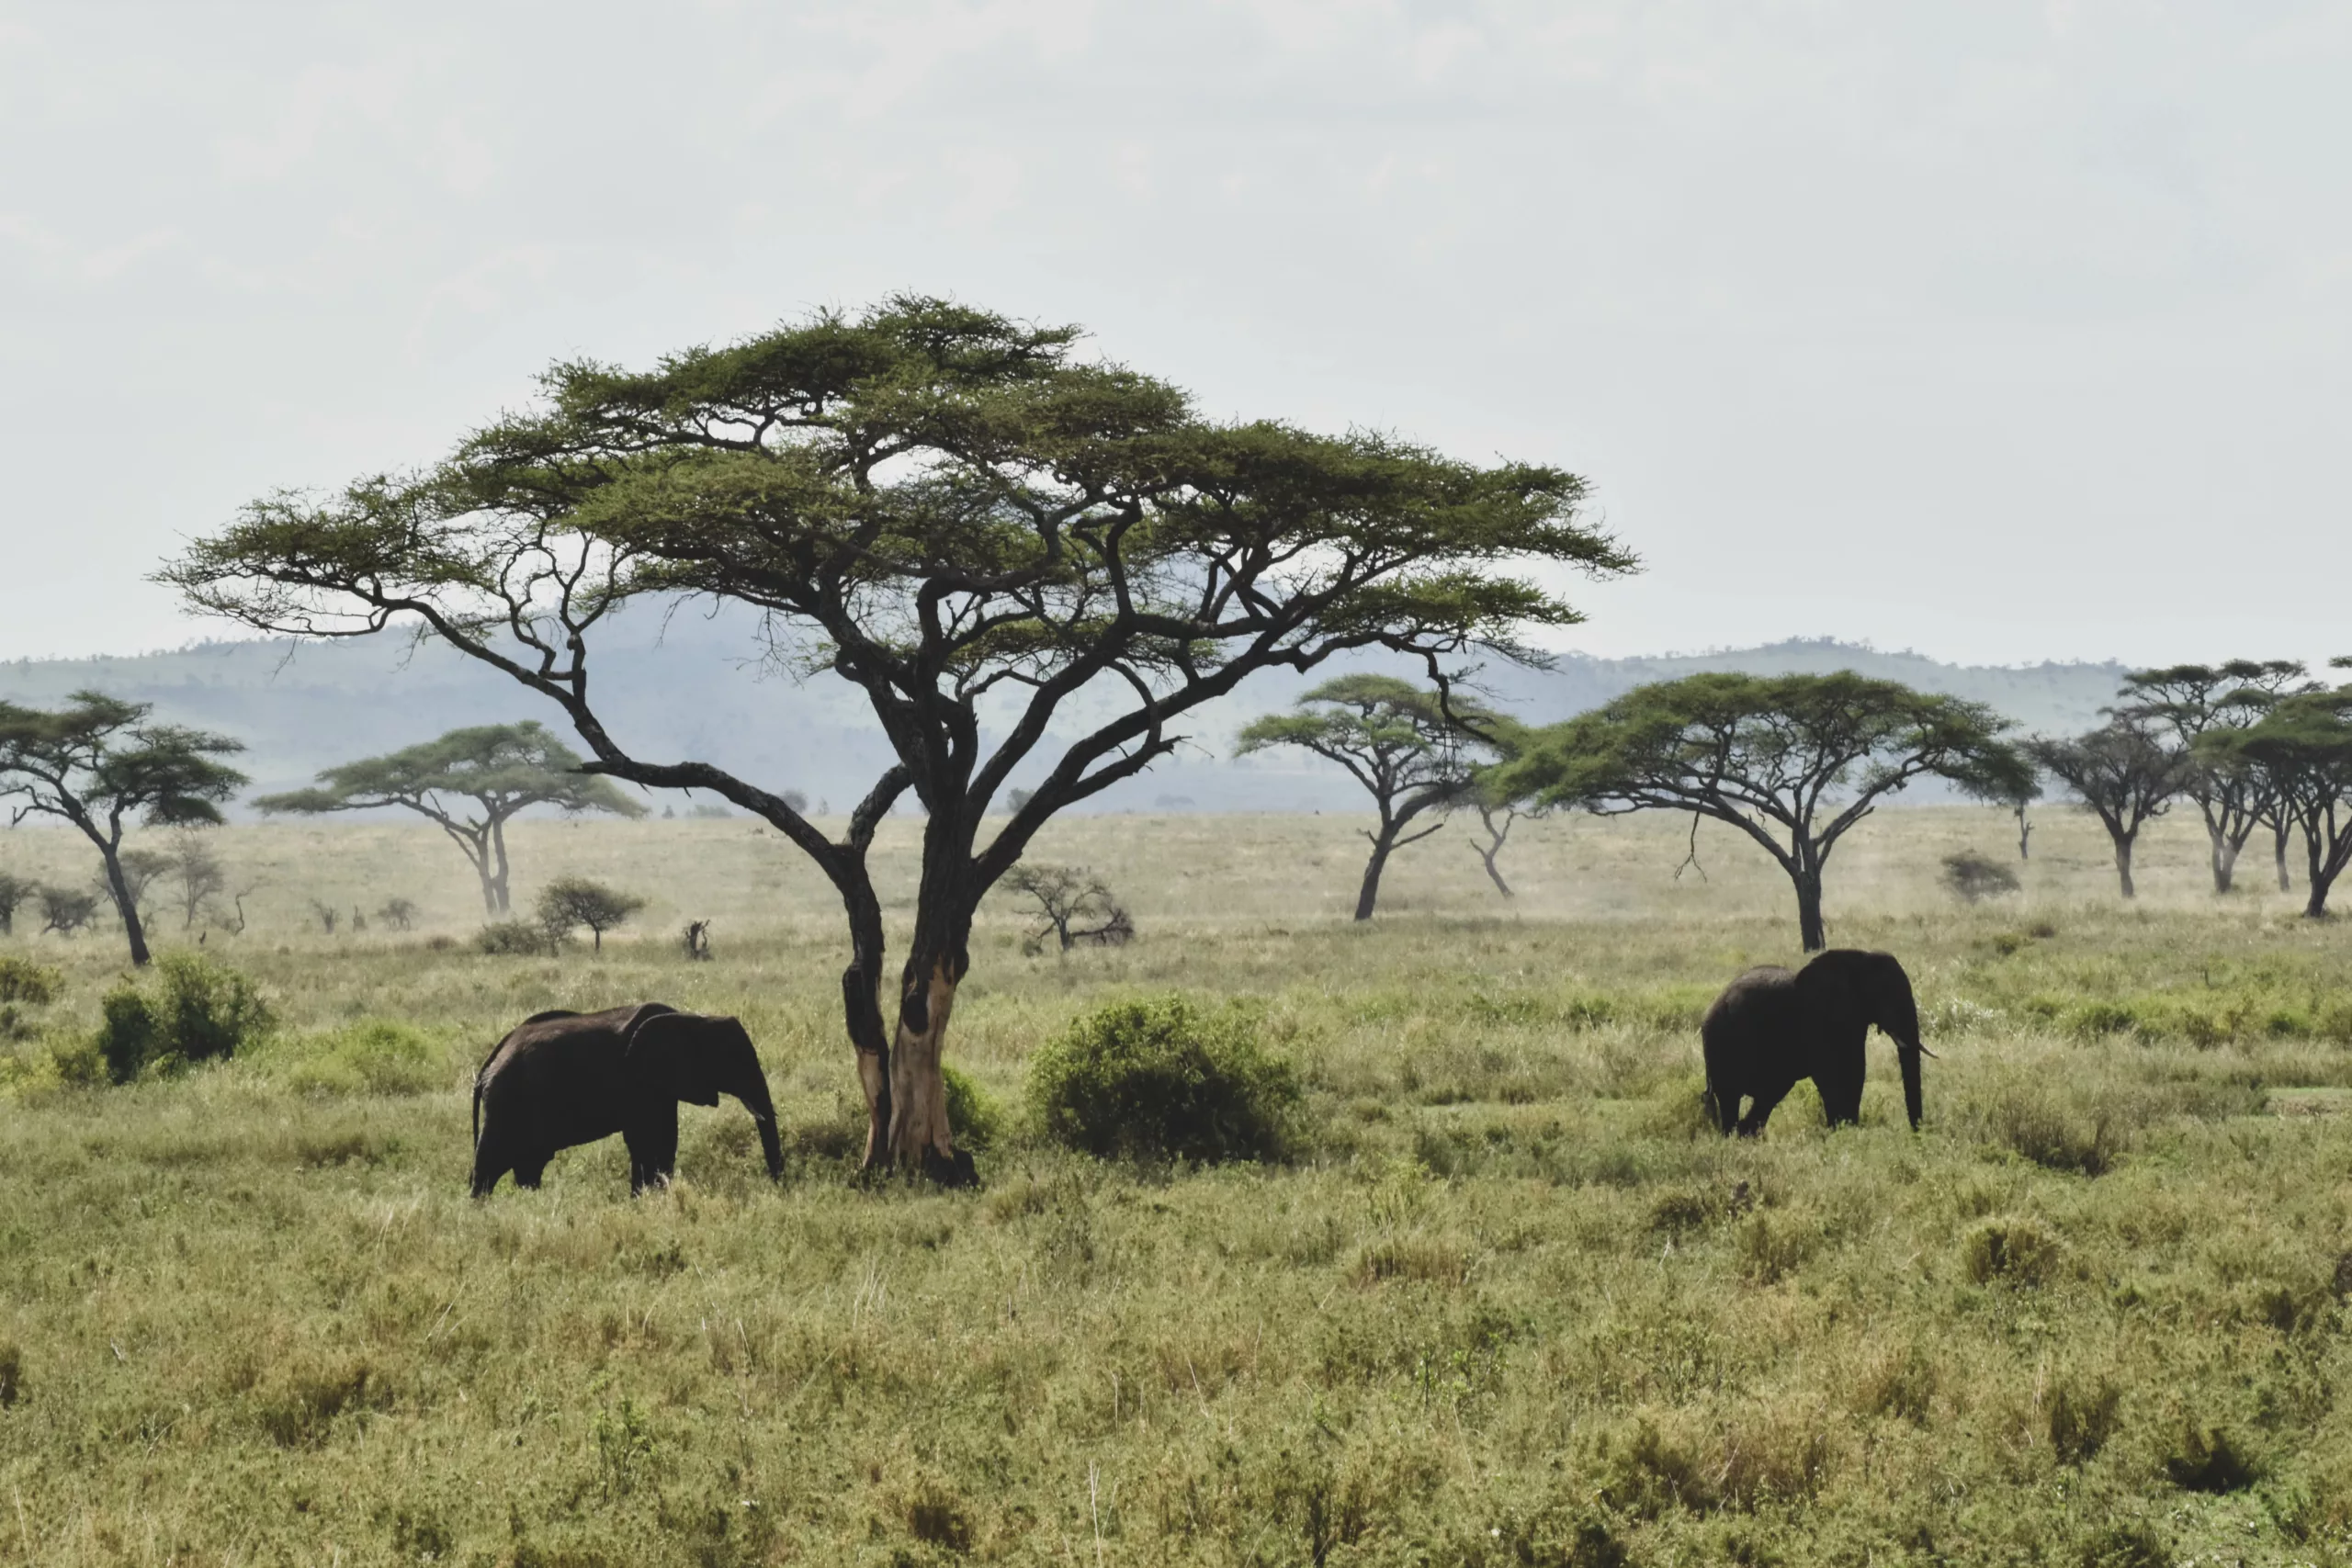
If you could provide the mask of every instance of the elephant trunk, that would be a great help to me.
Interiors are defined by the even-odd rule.
[[[784,1164],[775,1109],[763,1074],[753,1068],[744,1084],[737,1091],[737,1097],[752,1114],[760,1138],[768,1173],[772,1179],[780,1179]]]
[[[1921,1056],[1928,1054],[1921,1041],[1916,1001],[1906,982],[1895,1000],[1892,1015],[1881,1025],[1896,1042],[1908,1121],[1915,1133],[1919,1128],[1922,1116]]]

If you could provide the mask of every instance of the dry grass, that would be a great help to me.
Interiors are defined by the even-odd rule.
[[[1934,885],[1943,853],[2007,841],[1994,812],[1884,813],[1831,866],[1833,940],[1896,950],[1917,976],[1931,1032],[1927,1133],[1908,1135],[1882,1059],[1858,1131],[1827,1134],[1802,1089],[1756,1145],[1704,1136],[1696,1113],[1695,1011],[1740,964],[1793,956],[1786,893],[1754,852],[1702,834],[1706,880],[1674,876],[1686,824],[1575,820],[1521,829],[1504,906],[1465,845],[1441,838],[1402,858],[1374,930],[1347,923],[1362,842],[1340,818],[1101,818],[1067,823],[1037,852],[1102,872],[1138,917],[1132,948],[1024,960],[1012,907],[985,920],[951,1052],[1009,1107],[1031,1047],[1100,999],[1148,988],[1250,996],[1309,1085],[1317,1148],[1291,1168],[1167,1171],[1091,1164],[1010,1137],[976,1196],[853,1185],[845,1165],[855,1097],[831,999],[842,954],[826,889],[751,821],[530,826],[516,837],[517,902],[554,874],[593,874],[655,899],[643,936],[551,960],[489,958],[451,944],[481,922],[463,864],[427,829],[296,825],[231,830],[223,857],[271,877],[247,933],[205,945],[262,983],[284,1024],[266,1048],[178,1078],[107,1091],[59,1087],[44,1063],[86,1031],[120,961],[107,937],[0,943],[64,972],[62,997],[27,1016],[0,1126],[0,1562],[1808,1562],[2344,1560],[2352,1505],[2341,1299],[2352,1286],[2352,1055],[2331,1011],[2352,995],[2352,942],[2274,894],[2202,895],[2201,841],[2168,821],[2144,849],[2139,907],[2118,908],[2096,828],[2048,813],[2020,899],[1962,908]],[[688,1111],[677,1187],[632,1202],[617,1145],[561,1156],[541,1192],[466,1200],[466,1077],[491,1039],[527,1011],[653,998],[744,1016],[767,1059],[794,1159],[781,1190],[764,1184],[740,1111]],[[373,908],[397,893],[425,907],[417,932],[324,936],[300,924],[311,897]],[[0,836],[6,870],[79,877],[82,857],[55,834]],[[717,919],[718,961],[684,963],[672,931],[687,915]],[[903,888],[914,824],[885,843]]]

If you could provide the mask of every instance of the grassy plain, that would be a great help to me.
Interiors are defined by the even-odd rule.
[[[1504,862],[1521,896],[1497,897],[1457,827],[1401,858],[1373,927],[1349,923],[1362,846],[1343,818],[1096,818],[1060,825],[1039,855],[1091,864],[1131,901],[1142,935],[1126,950],[1024,959],[1013,907],[989,911],[956,1014],[950,1055],[1012,1109],[1033,1046],[1107,998],[1164,988],[1244,998],[1308,1083],[1317,1147],[1294,1168],[1170,1171],[1094,1164],[1010,1136],[982,1156],[978,1195],[852,1182],[855,1092],[835,1016],[841,940],[826,888],[749,820],[525,825],[515,837],[517,896],[576,871],[651,896],[643,933],[552,960],[482,957],[461,942],[481,918],[465,866],[429,828],[338,824],[234,828],[219,840],[231,867],[265,877],[245,931],[205,945],[259,981],[281,1021],[269,1043],[232,1062],[117,1090],[57,1087],[40,1064],[89,1032],[121,961],[111,935],[0,942],[65,974],[62,997],[26,1018],[0,1102],[0,1562],[815,1562],[2104,1563],[2352,1562],[2352,936],[2263,887],[2212,899],[2194,825],[2166,820],[2144,845],[2140,901],[2121,907],[2096,826],[2047,812],[2020,897],[1964,908],[1933,885],[1945,850],[2006,851],[2005,818],[1961,807],[1883,812],[1831,863],[1832,941],[1895,950],[1919,984],[1931,1048],[1924,1134],[1905,1132],[1883,1044],[1860,1130],[1827,1134],[1803,1087],[1753,1145],[1701,1132],[1694,1018],[1741,965],[1795,956],[1787,890],[1759,855],[1712,832],[1681,875],[1682,821],[1523,823]],[[633,1202],[617,1143],[561,1156],[541,1191],[467,1200],[467,1080],[488,1043],[530,1010],[654,999],[743,1016],[767,1060],[793,1159],[780,1190],[764,1183],[740,1110],[688,1111],[676,1186]],[[0,833],[0,870],[80,881],[88,856],[60,834]],[[415,931],[350,931],[347,912],[399,894],[424,907]],[[715,919],[716,962],[684,963],[673,934],[685,917]],[[910,890],[914,823],[894,822],[881,858]],[[370,1044],[378,1019],[414,1030],[405,1055]],[[315,897],[346,911],[332,938],[306,912]]]

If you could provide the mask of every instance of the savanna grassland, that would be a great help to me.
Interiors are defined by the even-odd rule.
[[[1862,1128],[1828,1134],[1803,1086],[1756,1143],[1726,1144],[1701,1127],[1696,1016],[1743,964],[1795,957],[1789,893],[1759,854],[1710,830],[1684,872],[1685,821],[1522,823],[1503,862],[1521,897],[1494,894],[1458,826],[1399,857],[1372,927],[1349,922],[1363,847],[1342,818],[1103,817],[1064,823],[1035,853],[1093,866],[1132,906],[1141,935],[1129,948],[1024,958],[1016,908],[988,912],[949,1049],[1002,1112],[978,1194],[852,1179],[862,1114],[837,1018],[842,945],[825,888],[777,838],[747,820],[525,825],[515,834],[517,905],[552,875],[584,873],[651,897],[639,928],[553,959],[483,956],[465,941],[483,917],[463,863],[430,828],[334,824],[229,829],[218,837],[252,919],[203,949],[258,982],[277,1026],[235,1060],[116,1089],[65,1082],[122,964],[113,934],[0,940],[63,977],[0,1054],[0,1562],[813,1562],[2102,1563],[2352,1562],[2352,959],[2346,927],[2301,921],[2255,855],[2226,901],[2204,892],[2201,833],[2175,818],[2147,836],[2137,906],[2121,906],[2096,826],[2044,812],[2022,896],[1964,908],[1935,886],[1938,856],[1962,844],[2013,856],[2003,816],[1944,807],[1881,813],[1830,865],[1832,941],[1896,951],[1918,984],[1930,1048],[1924,1134],[1903,1129],[1890,1049],[1876,1044]],[[767,1060],[790,1159],[771,1188],[741,1109],[686,1110],[677,1184],[633,1201],[618,1142],[561,1155],[541,1190],[466,1198],[469,1074],[492,1040],[529,1011],[652,999],[742,1016]],[[1289,1167],[1172,1169],[1100,1164],[1034,1143],[1020,1111],[1027,1055],[1106,999],[1167,989],[1239,1001],[1306,1085],[1309,1145]],[[87,854],[61,834],[0,834],[0,869],[79,882]],[[883,875],[910,895],[914,823],[891,823]],[[675,928],[713,918],[716,961],[687,964]],[[393,895],[424,911],[405,934],[371,917]],[[345,913],[333,937],[308,912],[314,897]]]

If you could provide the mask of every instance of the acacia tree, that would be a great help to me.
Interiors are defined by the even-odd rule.
[[[601,953],[601,937],[606,930],[619,927],[643,908],[648,901],[640,896],[624,893],[580,876],[565,876],[552,882],[541,892],[536,907],[538,919],[552,942],[560,944],[576,928],[584,924],[592,930],[594,952]]]
[[[1079,334],[936,300],[899,298],[854,317],[831,311],[731,346],[684,352],[640,374],[582,361],[552,367],[539,405],[471,435],[438,468],[405,479],[365,480],[327,500],[281,494],[257,502],[164,573],[196,606],[280,633],[347,636],[409,621],[560,705],[592,754],[587,770],[653,787],[706,790],[768,821],[808,857],[842,898],[852,956],[842,976],[845,1020],[870,1114],[866,1161],[962,1177],[947,1121],[940,1055],[978,903],[1053,816],[1137,773],[1182,741],[1184,716],[1270,667],[1305,671],[1346,649],[1383,647],[1429,665],[1479,648],[1530,660],[1522,629],[1579,620],[1567,603],[1514,572],[1531,560],[1607,573],[1632,567],[1609,538],[1577,521],[1583,481],[1550,467],[1467,465],[1381,435],[1321,436],[1277,423],[1216,424],[1198,419],[1174,387],[1076,353]],[[766,655],[808,675],[825,671],[860,689],[897,755],[831,840],[781,795],[702,760],[646,757],[598,713],[590,666],[605,623],[641,599],[670,604],[697,594],[761,611]],[[884,1026],[885,930],[867,856],[878,821],[910,790],[926,812],[916,914],[894,998],[895,1034]],[[1042,750],[1046,771],[1009,818],[986,816],[1011,773]]]
[[[535,720],[513,724],[463,728],[403,750],[346,763],[316,774],[320,787],[259,797],[254,804],[268,813],[319,813],[398,807],[423,815],[439,826],[466,856],[477,873],[487,913],[494,916],[510,911],[510,866],[503,829],[507,821],[531,806],[550,805],[568,814],[600,812],[632,818],[644,816],[648,807],[620,792],[609,780],[581,772],[584,760]]]
[[[2102,728],[2071,739],[2035,739],[2025,743],[2032,761],[2068,786],[2109,833],[2122,897],[2135,897],[2132,863],[2136,835],[2146,822],[2164,814],[2181,789],[2189,766],[2184,752],[2165,745],[2150,723],[2120,714]]]
[[[1824,949],[1823,871],[1838,841],[1884,798],[1920,776],[1942,776],[1982,798],[2009,799],[2029,773],[2022,758],[1998,737],[2008,725],[1983,705],[1844,672],[1770,677],[1713,671],[1641,687],[1588,714],[1537,732],[1524,757],[1502,769],[1505,785],[1555,805],[1577,805],[1601,816],[1651,809],[1686,811],[1734,826],[1767,851],[1792,881],[1804,950]]]
[[[2322,919],[2333,883],[2352,860],[2352,683],[2333,691],[2312,689],[2283,696],[2256,722],[2244,728],[2208,732],[2199,748],[2217,765],[2258,768],[2275,795],[2280,818],[2301,829],[2305,840],[2307,879],[2306,917]],[[2338,668],[2352,668],[2352,658],[2331,661]]]
[[[131,963],[141,967],[151,962],[139,903],[144,882],[135,890],[126,872],[122,839],[129,819],[166,827],[220,823],[220,807],[246,779],[217,759],[243,750],[232,738],[176,726],[147,723],[152,705],[127,702],[87,689],[70,694],[66,706],[52,713],[0,701],[0,797],[13,801],[12,823],[36,813],[59,818],[79,829],[100,852],[103,886],[123,921]]]
[[[1354,912],[1355,920],[1369,920],[1374,911],[1381,878],[1392,852],[1440,830],[1445,810],[1468,796],[1476,749],[1484,745],[1483,735],[1499,716],[1440,687],[1425,689],[1392,676],[1353,672],[1325,682],[1297,698],[1298,713],[1264,715],[1240,731],[1238,756],[1282,746],[1295,747],[1338,763],[1372,795],[1378,813],[1377,828],[1363,831],[1372,847]],[[1414,820],[1434,810],[1440,817],[1418,831],[1407,831]]]
[[[2215,893],[2231,892],[2236,858],[2256,827],[2275,822],[2281,889],[2286,888],[2284,852],[2288,820],[2265,770],[2228,747],[2199,747],[2200,737],[2249,727],[2272,708],[2283,694],[2305,682],[2306,668],[2298,661],[2234,660],[2218,666],[2188,664],[2137,671],[2125,677],[2121,714],[2160,728],[2169,739],[2169,748],[2185,756],[2179,792],[2197,805],[2209,836],[2210,863]]]

